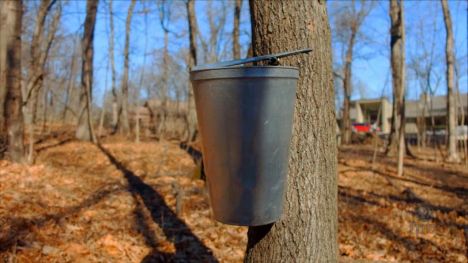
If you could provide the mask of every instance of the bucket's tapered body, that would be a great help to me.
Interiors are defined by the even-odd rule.
[[[299,74],[297,68],[287,67],[261,66],[257,67],[232,67],[192,71],[191,76],[195,97],[197,113],[203,148],[203,157],[214,217],[220,222],[237,225],[262,225],[274,222],[280,218],[282,212],[283,196],[286,188],[289,146],[292,130],[293,116],[297,81]]]

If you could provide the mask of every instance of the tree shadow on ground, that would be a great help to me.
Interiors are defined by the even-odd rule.
[[[162,196],[149,185],[145,183],[137,176],[132,171],[128,169],[119,161],[106,149],[98,144],[99,149],[103,152],[114,166],[123,173],[128,183],[128,189],[138,203],[138,199],[141,198],[141,202],[136,208],[134,213],[138,229],[142,231],[147,244],[153,248],[153,251],[144,258],[141,262],[218,262],[210,249],[203,244],[203,243],[189,228],[169,207]],[[143,218],[143,209],[145,206],[149,211],[152,219],[162,230],[168,240],[173,242],[176,250],[175,254],[162,253],[156,249],[157,242],[156,238]]]
[[[447,252],[433,242],[427,239],[420,237],[415,238],[402,236],[396,233],[384,223],[372,219],[365,216],[357,215],[352,215],[351,217],[352,221],[368,225],[372,230],[376,231],[385,237],[385,238],[403,246],[407,251],[422,251],[428,247],[432,248],[433,254],[440,256],[442,256]]]
[[[103,186],[100,190],[95,192],[79,204],[71,207],[62,208],[62,212],[51,214],[46,214],[42,216],[34,218],[14,217],[0,218],[0,252],[3,252],[16,245],[21,246],[28,246],[29,241],[27,239],[28,234],[33,231],[34,228],[42,227],[48,222],[53,221],[57,223],[63,218],[77,214],[85,208],[91,207],[104,199],[108,196],[126,190],[123,186],[117,183],[114,183]]]
[[[441,220],[432,214],[434,207],[429,206],[420,199],[416,200],[417,196],[406,197],[413,194],[406,193],[401,197],[379,195],[372,192],[359,191],[348,187],[339,186],[338,192],[340,201],[345,203],[348,207],[346,217],[351,218],[351,222],[357,222],[366,226],[366,232],[378,232],[387,239],[403,246],[406,251],[422,251],[425,249],[429,249],[439,256],[443,257],[448,251],[444,248],[439,246],[432,241],[423,237],[419,232],[430,231],[430,225],[426,225],[424,222],[432,222],[440,226],[449,227],[455,227],[463,231],[466,239],[467,235],[468,226],[463,224],[459,224],[455,222],[446,222]],[[377,206],[384,207],[391,207],[378,201],[384,198],[391,203],[396,202],[403,202],[415,209],[406,210],[401,211],[415,216],[418,220],[409,222],[411,232],[405,233],[396,233],[388,224],[392,219],[382,215],[378,219],[356,212],[353,207]],[[456,252],[463,254],[462,250],[457,249]],[[439,206],[436,210],[442,209]],[[466,247],[468,243],[464,243]]]
[[[54,144],[47,145],[45,146],[38,147],[34,150],[38,153],[45,151],[45,150],[61,146],[71,142],[72,142],[77,140],[74,138],[66,138],[68,139],[64,139]]]
[[[464,216],[468,215],[468,211],[447,207],[438,205],[434,205],[419,197],[409,188],[407,186],[403,191],[401,196],[393,195],[389,195],[388,197],[380,196],[381,197],[389,199],[394,201],[398,201],[420,205],[430,210],[435,210],[447,213],[454,211],[458,213],[460,216]],[[468,196],[468,189],[463,187],[453,187],[445,185],[437,184],[431,184],[415,180],[410,177],[404,177],[404,178],[395,176],[378,171],[373,171],[374,173],[383,177],[389,180],[394,180],[407,182],[422,186],[436,189],[454,194],[465,201]],[[373,195],[379,196],[378,194],[373,193]]]
[[[468,184],[468,173],[465,171],[456,171],[452,169],[448,169],[432,163],[432,165],[421,165],[412,161],[405,161],[404,165],[406,169],[409,168],[428,176],[432,179],[436,179],[442,181],[446,180],[446,175],[449,174],[455,177],[460,181]],[[373,156],[373,150],[369,148],[340,148],[340,158],[344,158],[346,155],[346,159],[357,159],[370,160],[367,158],[363,158],[363,156]],[[385,164],[390,167],[396,167],[397,163],[395,159],[390,156],[385,155],[384,153],[378,152],[378,163]],[[426,159],[417,158],[415,159],[405,158],[405,160],[416,160],[423,161]]]
[[[440,220],[433,212],[439,211],[445,213],[455,212],[461,216],[465,216],[468,211],[454,209],[449,207],[433,205],[417,196],[411,189],[407,188],[399,196],[395,195],[382,195],[372,192],[365,192],[365,198],[360,195],[364,195],[364,191],[360,191],[347,187],[339,186],[338,192],[340,200],[352,206],[373,206],[388,207],[387,205],[381,204],[378,200],[386,200],[390,203],[404,203],[414,209],[407,210],[406,212],[414,216],[423,222],[425,221],[432,222],[440,226],[447,227],[455,227],[463,231],[466,240],[465,245],[468,252],[468,225],[458,223],[455,221]],[[397,242],[405,245],[405,247],[409,249],[413,247],[410,242],[401,237],[396,238],[396,234],[391,232],[386,226],[378,222],[372,222],[372,225],[380,232],[389,238]],[[356,218],[356,219],[371,224],[370,219]],[[425,239],[420,241],[428,245],[433,245],[433,243]],[[412,226],[417,228],[422,226],[416,225]]]
[[[425,187],[441,190],[455,195],[462,200],[468,200],[468,174],[460,171],[452,171],[442,168],[430,166],[431,167],[422,167],[413,163],[405,163],[406,169],[412,169],[418,171],[422,176],[414,176],[411,174],[407,174],[403,177],[399,177],[390,172],[383,171],[375,169],[358,167],[354,167],[345,163],[344,164],[345,166],[351,168],[345,172],[352,171],[357,173],[362,172],[371,172],[375,175],[381,176],[391,184],[394,185],[393,181],[397,181],[410,183]],[[352,156],[355,154],[356,159],[362,159],[362,155],[370,153],[368,151],[359,149],[355,150],[346,149],[346,154]],[[392,160],[388,158],[384,158],[378,162],[386,163],[389,166],[396,166],[396,163]],[[446,212],[453,209],[433,206],[432,208]],[[460,215],[464,216],[468,214],[468,211],[457,211]],[[428,203],[426,202],[421,202],[421,199],[409,200],[411,197],[407,200],[422,203]],[[448,175],[455,178],[453,180],[449,180]],[[395,195],[393,199],[398,199]]]

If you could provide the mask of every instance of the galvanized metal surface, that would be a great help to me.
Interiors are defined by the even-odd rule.
[[[190,72],[194,90],[198,118],[203,147],[203,156],[214,217],[220,222],[237,225],[264,225],[280,219],[287,176],[288,154],[291,135],[296,86],[299,74],[297,68],[264,66],[266,67],[234,67],[195,71]]]

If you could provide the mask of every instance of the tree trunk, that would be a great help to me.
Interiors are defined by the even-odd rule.
[[[233,58],[236,59],[240,59],[240,50],[239,35],[240,13],[241,15],[242,0],[235,0],[234,19],[233,36],[232,34],[233,42]]]
[[[206,8],[206,17],[208,21],[209,34],[209,38],[207,42],[202,36],[200,31],[197,36],[199,37],[203,52],[202,53],[204,56],[204,63],[214,63],[218,60],[220,56],[219,52],[222,48],[221,45],[223,42],[224,29],[226,21],[226,5],[224,4],[221,5],[220,9],[215,8],[212,1],[208,1]]]
[[[109,15],[110,25],[109,48],[109,53],[110,61],[112,72],[111,78],[112,82],[112,86],[111,88],[113,97],[112,104],[112,126],[114,130],[115,131],[117,127],[118,119],[118,98],[116,88],[116,72],[114,58],[114,27],[112,5],[112,0],[110,0],[109,3]]]
[[[125,45],[124,50],[124,69],[122,81],[121,86],[121,108],[119,118],[119,122],[118,120],[119,125],[118,129],[121,134],[127,135],[130,131],[128,114],[128,92],[129,58],[129,47],[130,43],[131,23],[132,18],[134,9],[136,2],[136,0],[132,0],[128,9],[126,21]]]
[[[403,4],[403,0],[391,0],[390,5],[391,31],[390,29],[391,37],[391,58],[392,78],[392,82],[394,97],[394,108],[393,113],[395,137],[396,140],[392,140],[392,143],[396,143],[397,151],[398,155],[397,159],[398,163],[398,174],[400,177],[403,173],[403,160],[405,152],[405,46],[405,38],[404,21]]]
[[[198,29],[195,12],[194,1],[192,0],[188,0],[186,4],[188,20],[189,32],[190,51],[189,56],[189,69],[198,64],[197,63],[197,40]],[[195,107],[194,95],[192,85],[189,80],[188,89],[188,110],[186,119],[187,119],[187,137],[185,140],[190,143],[196,139],[197,129],[197,119]]]
[[[353,0],[343,5],[342,10],[336,14],[335,24],[336,24],[335,28],[336,34],[346,36],[342,44],[346,51],[343,63],[343,71],[344,75],[336,74],[335,75],[340,77],[343,81],[344,96],[343,105],[343,112],[341,130],[343,144],[351,144],[352,126],[350,116],[350,104],[352,89],[352,65],[354,57],[354,47],[357,42],[362,41],[359,37],[360,28],[363,22],[373,8],[374,4],[373,2],[366,2],[362,0],[357,5],[355,0]]]
[[[168,96],[168,77],[169,71],[168,73],[169,53],[168,47],[169,35],[169,31],[164,29],[164,38],[163,61],[163,66],[161,80],[161,101],[158,112],[159,115],[157,133],[158,138],[160,139],[164,137],[166,122],[168,111],[168,102],[167,104]]]
[[[43,102],[42,128],[40,133],[42,134],[46,132],[47,124],[48,109],[49,99],[49,87],[46,86],[45,90],[43,92],[44,99]]]
[[[71,60],[70,68],[70,72],[67,87],[66,94],[62,116],[62,124],[68,123],[67,122],[67,113],[70,109],[71,108],[70,103],[72,97],[75,84],[75,80],[77,73],[78,72],[76,72],[78,68],[76,65],[76,61],[78,57],[76,53],[76,48],[74,43],[73,48],[73,52]]]
[[[92,98],[93,70],[93,59],[94,51],[93,47],[94,33],[98,3],[98,0],[87,0],[86,11],[86,16],[84,26],[84,31],[82,39],[82,69],[80,103],[80,108],[78,126],[76,133],[76,139],[82,140],[96,142],[91,116]]]
[[[459,85],[460,75],[459,68],[459,63],[456,59],[455,62],[454,68],[455,78],[455,86],[457,102],[457,117],[459,113],[460,114],[459,123],[460,126],[464,127],[465,123],[465,110],[464,104],[461,99],[461,95]],[[465,164],[466,167],[468,167],[468,158],[467,139],[465,131],[464,130],[461,136],[462,141],[461,142],[461,149],[464,156]],[[460,111],[458,114],[458,107],[460,107]],[[459,155],[460,159],[462,158]],[[457,140],[458,144],[459,140]]]
[[[109,63],[110,65],[109,60],[106,66],[106,69],[104,85],[104,89],[102,101],[102,108],[100,113],[98,130],[97,134],[97,138],[101,138],[102,132],[104,128],[104,122],[106,110],[106,103],[105,103],[107,95],[108,79]]]
[[[421,135],[421,147],[424,148],[426,147],[426,131],[427,129],[426,120],[427,102],[425,97],[424,99],[423,110],[422,114],[421,127],[420,131]]]
[[[140,105],[140,96],[141,88],[142,88],[145,75],[146,62],[147,56],[148,31],[147,12],[146,13],[145,11],[144,16],[145,39],[144,46],[143,68],[141,72],[139,83],[137,89],[137,99],[135,105],[136,105],[135,124],[135,135],[136,133],[135,141],[136,143],[140,143],[140,134],[141,119],[140,112],[142,107]]]
[[[352,70],[353,52],[357,31],[357,27],[352,27],[351,31],[351,35],[349,41],[346,53],[344,72],[344,82],[343,80],[344,88],[344,96],[343,119],[343,144],[351,144],[351,132],[350,109],[350,100],[352,88]]]
[[[21,0],[17,1],[8,1],[2,2],[2,25],[4,22],[5,30],[1,32],[1,37],[5,44],[5,53],[4,55],[6,59],[4,77],[5,75],[5,85],[6,89],[4,119],[7,134],[6,138],[7,144],[7,158],[15,162],[24,162],[24,127],[22,109],[21,76],[21,39],[22,25],[23,3]]]
[[[28,162],[33,163],[34,145],[34,134],[36,122],[38,98],[44,82],[45,68],[50,49],[56,33],[60,19],[61,13],[61,5],[59,8],[53,18],[45,43],[43,39],[46,33],[44,29],[47,16],[55,1],[47,0],[43,0],[40,5],[36,18],[36,23],[31,44],[31,53],[29,73],[30,77],[28,79],[26,90],[26,97],[24,101],[25,112],[27,112],[27,118],[29,134],[29,143]]]
[[[3,138],[6,137],[5,130],[6,129],[4,116],[5,116],[4,110],[5,100],[7,90],[6,85],[6,75],[7,51],[8,38],[12,33],[10,30],[14,29],[9,26],[9,22],[11,25],[11,21],[8,21],[7,18],[10,17],[9,14],[10,9],[8,1],[0,1],[0,35],[3,37],[0,37],[0,149],[3,148]],[[1,149],[0,154],[1,156]]]
[[[43,45],[44,29],[47,15],[53,5],[56,1],[46,0],[42,0],[40,4],[38,12],[36,18],[36,23],[32,38],[31,44],[30,55],[31,55],[30,62],[29,76],[25,90],[26,92],[24,100],[27,103],[31,97],[34,99],[34,93],[36,90],[41,88],[44,75],[44,70],[43,70],[48,54],[48,50],[41,50]],[[49,33],[48,43],[46,43],[46,46],[50,47],[53,37],[54,31]],[[58,18],[57,19],[57,15],[54,20],[53,26],[56,27]]]
[[[447,161],[452,162],[459,162],[460,160],[457,150],[457,139],[456,128],[457,124],[456,107],[454,91],[454,49],[454,40],[451,17],[448,5],[447,0],[441,0],[442,7],[445,27],[446,31],[446,45],[445,49],[446,55],[446,70],[447,92],[447,117],[448,139],[448,154]]]
[[[248,228],[248,241],[245,262],[288,262],[292,260],[300,262],[337,262],[337,173],[336,169],[337,157],[332,66],[331,37],[325,2],[304,0],[288,1],[272,1],[250,0],[250,5],[252,24],[252,43],[254,55],[262,55],[308,47],[314,47],[312,54],[289,57],[282,60],[283,65],[300,66],[300,76],[297,93],[292,141],[290,147],[288,186],[285,198],[283,218],[274,224]]]

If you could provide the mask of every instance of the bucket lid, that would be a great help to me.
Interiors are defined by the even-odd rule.
[[[305,48],[307,49],[302,49],[294,51],[285,52],[274,54],[265,55],[256,57],[252,57],[238,60],[234,60],[222,62],[214,63],[216,64],[208,64],[196,66],[191,69],[191,71],[207,70],[212,69],[216,69],[234,66],[249,63],[258,62],[262,61],[269,60],[271,65],[278,65],[279,58],[303,53],[307,53],[313,50],[309,48]]]
[[[193,71],[191,71],[190,78],[192,80],[221,79],[242,78],[291,78],[295,79],[299,78],[299,69],[296,67],[272,66],[240,66],[236,67],[226,67]]]

